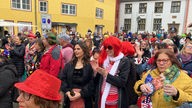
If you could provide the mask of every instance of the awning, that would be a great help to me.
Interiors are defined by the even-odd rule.
[[[26,24],[22,24],[10,22],[0,20],[0,27],[4,27],[15,26],[24,26],[31,27],[35,27],[37,26]]]
[[[71,23],[59,22],[52,22],[52,26],[77,26],[77,23]]]

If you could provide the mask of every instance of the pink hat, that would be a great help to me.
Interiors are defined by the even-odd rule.
[[[42,70],[39,69],[37,70],[23,82],[19,83],[17,83],[16,82],[15,87],[30,94],[32,94],[40,97],[45,99],[59,101],[61,100],[61,97],[59,92],[61,84],[61,80],[60,80],[57,78],[53,76]]]

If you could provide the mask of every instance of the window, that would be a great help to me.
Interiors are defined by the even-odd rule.
[[[137,23],[139,23],[138,26],[138,30],[142,31],[146,31],[145,30],[146,19],[139,19],[141,20]]]
[[[14,26],[6,26],[8,27],[4,27],[9,33],[10,35],[14,35]],[[7,22],[14,23],[14,21],[8,20],[4,20]]]
[[[62,13],[65,14],[72,15],[76,15],[76,5],[70,4],[62,4]]]
[[[96,8],[96,18],[103,18],[103,9],[99,8]]]
[[[160,30],[162,22],[162,19],[154,19],[153,26],[153,31],[155,31]]]
[[[139,6],[139,13],[146,13],[147,9],[147,3],[140,3]]]
[[[29,25],[27,26],[18,26],[18,32],[21,32],[25,30],[30,31],[33,29],[29,26],[32,25],[32,23],[30,22],[18,22],[18,24],[20,24]]]
[[[31,10],[31,1],[29,0],[12,0],[12,8],[16,9],[27,10]]]
[[[132,12],[132,4],[125,4],[125,14],[131,14]]]
[[[47,12],[47,1],[40,1],[40,6],[39,4],[40,8],[40,12]]]
[[[155,13],[163,13],[163,2],[156,2],[155,5]]]
[[[126,31],[130,31],[131,29],[131,19],[124,19],[124,30]]]
[[[172,1],[171,9],[171,13],[179,13],[180,11],[181,1]]]

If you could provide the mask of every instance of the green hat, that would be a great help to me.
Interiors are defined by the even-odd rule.
[[[57,40],[57,39],[56,35],[52,32],[49,32],[45,35],[43,36],[47,39],[49,40],[47,41],[53,41],[50,43],[56,44]]]

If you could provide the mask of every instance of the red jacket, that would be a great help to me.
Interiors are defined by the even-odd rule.
[[[58,77],[58,75],[62,68],[63,70],[64,66],[62,58],[62,55],[60,49],[57,45],[55,45],[49,49],[47,53],[46,51],[45,55],[44,53],[41,59],[40,65],[40,69],[42,69],[52,75]]]

